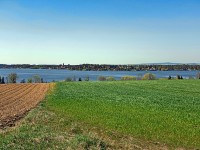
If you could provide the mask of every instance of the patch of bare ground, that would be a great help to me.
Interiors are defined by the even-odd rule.
[[[15,126],[16,121],[17,121],[22,118],[33,108],[42,100],[43,100],[50,86],[52,86],[51,84],[43,83],[39,83],[37,84],[12,84],[0,85],[0,129],[7,127],[11,127]]]

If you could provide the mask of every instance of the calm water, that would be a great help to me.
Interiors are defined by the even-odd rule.
[[[146,73],[151,73],[155,74],[157,78],[165,78],[169,76],[170,74],[173,78],[174,77],[179,74],[185,78],[187,78],[190,76],[191,76],[195,77],[198,71],[76,71],[62,70],[58,70],[40,69],[0,69],[0,76],[2,76],[6,77],[8,74],[13,73],[17,73],[18,77],[18,82],[22,80],[22,79],[26,79],[30,78],[34,75],[39,75],[46,81],[50,82],[54,80],[57,81],[63,80],[67,78],[68,77],[72,77],[73,79],[74,75],[78,81],[78,78],[82,78],[84,80],[86,76],[89,76],[89,79],[93,81],[97,80],[98,76],[112,76],[116,78],[116,79],[120,79],[123,76],[128,75],[137,76],[141,76],[145,74]]]

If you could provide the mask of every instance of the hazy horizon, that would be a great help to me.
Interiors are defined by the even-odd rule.
[[[89,65],[163,65],[161,64],[166,65],[185,65],[183,64],[188,65],[200,65],[200,63],[183,63],[167,62],[155,63],[157,62],[153,63],[145,63],[129,64],[109,64],[105,63],[95,64],[94,63]],[[25,64],[32,65],[63,65],[63,63],[53,64],[47,64],[49,63],[45,64],[39,64],[35,63],[31,64],[25,63],[20,64],[18,63],[11,63],[7,64],[0,64],[1,65],[27,65]],[[64,63],[64,65],[79,65],[90,64],[88,63],[84,63],[74,64]]]
[[[0,0],[0,51],[1,57],[0,64],[59,64],[63,63],[70,64],[133,64],[156,63],[170,62],[187,63],[200,63],[199,59],[200,53],[200,1],[196,0],[128,0],[44,0],[36,0],[32,1],[22,0]]]

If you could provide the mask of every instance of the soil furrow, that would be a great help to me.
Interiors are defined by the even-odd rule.
[[[45,95],[47,92],[50,86],[50,84],[42,83],[44,84],[8,84],[0,86],[1,91],[3,91],[0,94],[0,128],[3,128],[9,126],[14,126],[16,121],[25,116],[28,111],[33,108],[43,99],[44,99]]]

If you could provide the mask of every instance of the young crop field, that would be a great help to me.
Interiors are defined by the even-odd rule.
[[[175,148],[200,148],[200,81],[196,80],[185,80],[181,81],[175,80],[171,81],[154,80],[156,81],[127,81],[105,82],[94,82],[58,83],[55,92],[48,99],[48,108],[79,122],[83,122],[86,126],[99,128],[109,132],[114,132],[118,134],[131,136],[146,141],[151,141],[155,143],[161,143],[167,146]]]
[[[50,85],[48,84],[8,84],[4,85],[0,85],[0,128],[2,128],[6,126],[14,126],[16,120],[17,120],[23,117],[29,110],[37,105],[44,97]]]
[[[133,81],[77,82],[66,82],[56,83],[52,92],[41,102],[39,106],[28,114],[19,126],[13,129],[7,130],[0,132],[0,149],[93,149],[160,149],[164,150],[171,149],[200,149],[200,80],[155,80],[153,81]],[[49,86],[48,84],[21,84],[17,85],[12,85],[0,86],[0,101],[1,119],[5,120],[10,118],[15,119],[15,115],[20,115],[36,105],[42,99]]]

